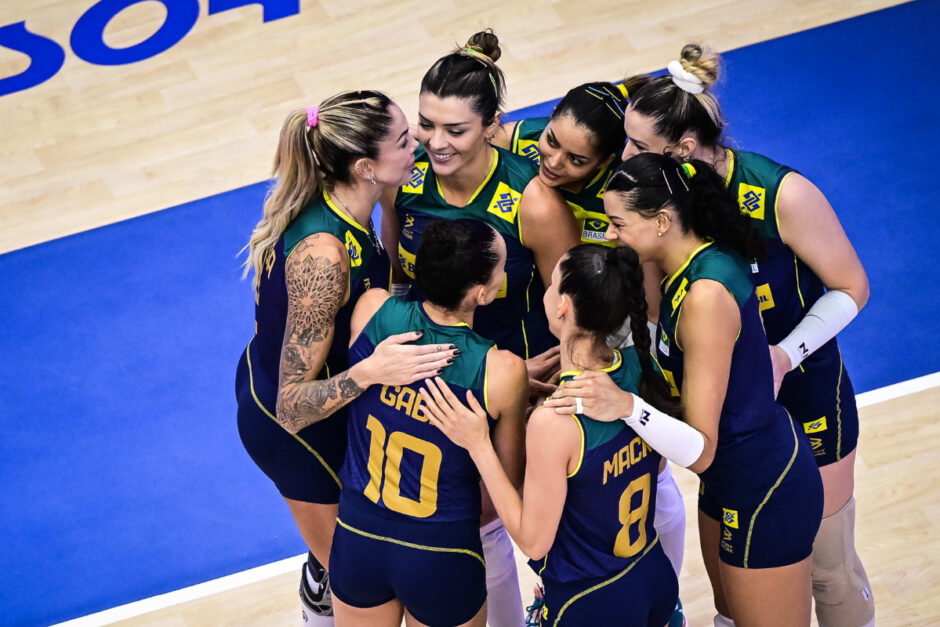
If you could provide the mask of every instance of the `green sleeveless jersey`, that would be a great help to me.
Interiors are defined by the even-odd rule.
[[[399,189],[395,202],[399,223],[399,259],[406,274],[413,279],[415,260],[423,231],[432,221],[468,218],[482,221],[493,227],[503,238],[508,249],[503,285],[492,304],[477,309],[474,322],[475,332],[493,341],[502,349],[507,349],[524,358],[539,354],[556,343],[549,331],[542,304],[543,286],[535,264],[533,253],[525,246],[520,227],[519,203],[524,189],[537,174],[536,166],[527,160],[504,150],[495,148],[492,166],[483,182],[465,206],[457,207],[446,202],[426,153],[420,146],[417,152],[410,182]],[[424,299],[413,285],[411,298]]]
[[[409,518],[437,522],[478,519],[481,512],[478,472],[467,451],[451,442],[439,429],[428,422],[418,382],[407,386],[371,386],[350,404],[347,455],[340,475],[344,490],[361,493],[379,507]],[[447,367],[440,376],[458,398],[465,399],[468,390],[486,407],[487,355],[493,343],[479,336],[465,324],[450,326],[437,324],[427,315],[422,302],[407,302],[392,296],[379,308],[350,348],[350,363],[354,364],[370,356],[380,342],[390,336],[417,330],[424,332],[417,344],[453,344],[461,350],[454,363]]]
[[[256,295],[256,333],[251,345],[251,361],[256,373],[263,372],[274,382],[278,381],[280,358],[286,324],[288,298],[285,277],[286,260],[303,239],[315,233],[326,233],[334,236],[345,245],[349,266],[349,300],[337,313],[332,344],[318,379],[327,378],[346,369],[349,340],[349,323],[352,311],[360,295],[370,288],[390,286],[391,269],[389,260],[370,221],[366,226],[360,225],[341,212],[325,194],[307,204],[289,225],[266,260]],[[273,399],[264,399],[273,409]]]
[[[619,161],[615,159],[608,167],[597,172],[593,178],[579,191],[575,192],[561,187],[557,188],[571,209],[580,226],[582,243],[593,243],[613,247],[617,244],[604,238],[609,224],[603,205],[603,200],[607,183]],[[527,158],[539,166],[540,160],[539,139],[551,118],[541,117],[522,120],[516,123],[511,140],[511,151]]]
[[[752,261],[750,265],[752,283],[756,289],[768,341],[775,345],[790,333],[825,290],[821,280],[781,239],[779,231],[778,198],[781,184],[794,170],[753,152],[729,151],[730,164],[727,182],[729,190],[737,200],[742,211],[750,216],[764,240],[766,259],[760,262]],[[821,351],[817,358],[823,358],[829,351]]]

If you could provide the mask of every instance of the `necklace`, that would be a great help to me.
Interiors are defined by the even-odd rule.
[[[376,234],[370,217],[368,221],[368,226],[367,230],[374,249],[378,251],[383,251],[384,249],[379,239]],[[358,222],[346,203],[336,194],[334,189],[330,193],[339,203],[345,211],[348,217],[358,224]]]

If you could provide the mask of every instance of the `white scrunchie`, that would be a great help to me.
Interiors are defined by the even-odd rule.
[[[673,60],[667,65],[667,69],[671,75],[673,82],[681,89],[692,94],[698,94],[704,91],[703,81],[683,68],[681,64],[678,60]]]

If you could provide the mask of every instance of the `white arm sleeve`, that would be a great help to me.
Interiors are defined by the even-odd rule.
[[[683,467],[688,467],[698,460],[704,449],[704,436],[695,428],[656,409],[634,394],[634,412],[629,416],[622,418],[636,433],[654,449],[669,460]]]
[[[410,288],[410,283],[392,283],[391,286],[390,293],[394,296],[403,296],[407,294]]]
[[[807,357],[833,338],[855,318],[858,313],[858,308],[855,302],[846,292],[831,290],[822,295],[812,306],[800,322],[778,345],[789,357],[791,364],[791,369],[795,369]]]

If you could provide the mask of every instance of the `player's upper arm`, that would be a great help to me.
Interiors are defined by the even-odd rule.
[[[732,355],[741,327],[740,311],[734,298],[724,285],[716,281],[703,279],[693,282],[681,305],[676,339],[683,351],[684,367],[681,398],[686,423],[703,433],[706,445],[699,460],[689,468],[695,472],[701,472],[708,468],[713,460],[717,444],[719,419],[728,389]]]
[[[547,186],[536,177],[527,184],[520,201],[520,235],[525,246],[533,252],[540,277],[546,287],[550,284],[552,271],[560,258],[568,251],[580,243],[580,234],[577,223],[569,207],[558,191]]]
[[[374,288],[365,292],[357,301],[351,316],[350,325],[350,347],[354,343],[368,322],[374,315],[382,305],[392,295],[387,291],[380,288]]]
[[[580,460],[581,434],[571,415],[560,415],[547,408],[538,408],[531,414],[526,435],[526,463],[523,499],[522,538],[526,538],[520,549],[530,558],[539,559],[547,553],[554,542],[567,494],[567,477]]]
[[[525,461],[524,453],[525,425],[524,415],[528,399],[528,377],[524,361],[513,353],[493,348],[487,354],[486,394],[485,403],[487,411],[497,420],[492,433],[494,448],[510,480],[517,488],[521,486]]]
[[[777,209],[780,237],[803,262],[807,264],[829,290],[838,290],[847,293],[860,309],[867,303],[869,296],[869,284],[867,275],[854,249],[829,202],[815,185],[800,174],[794,172],[787,175],[780,186]]]

